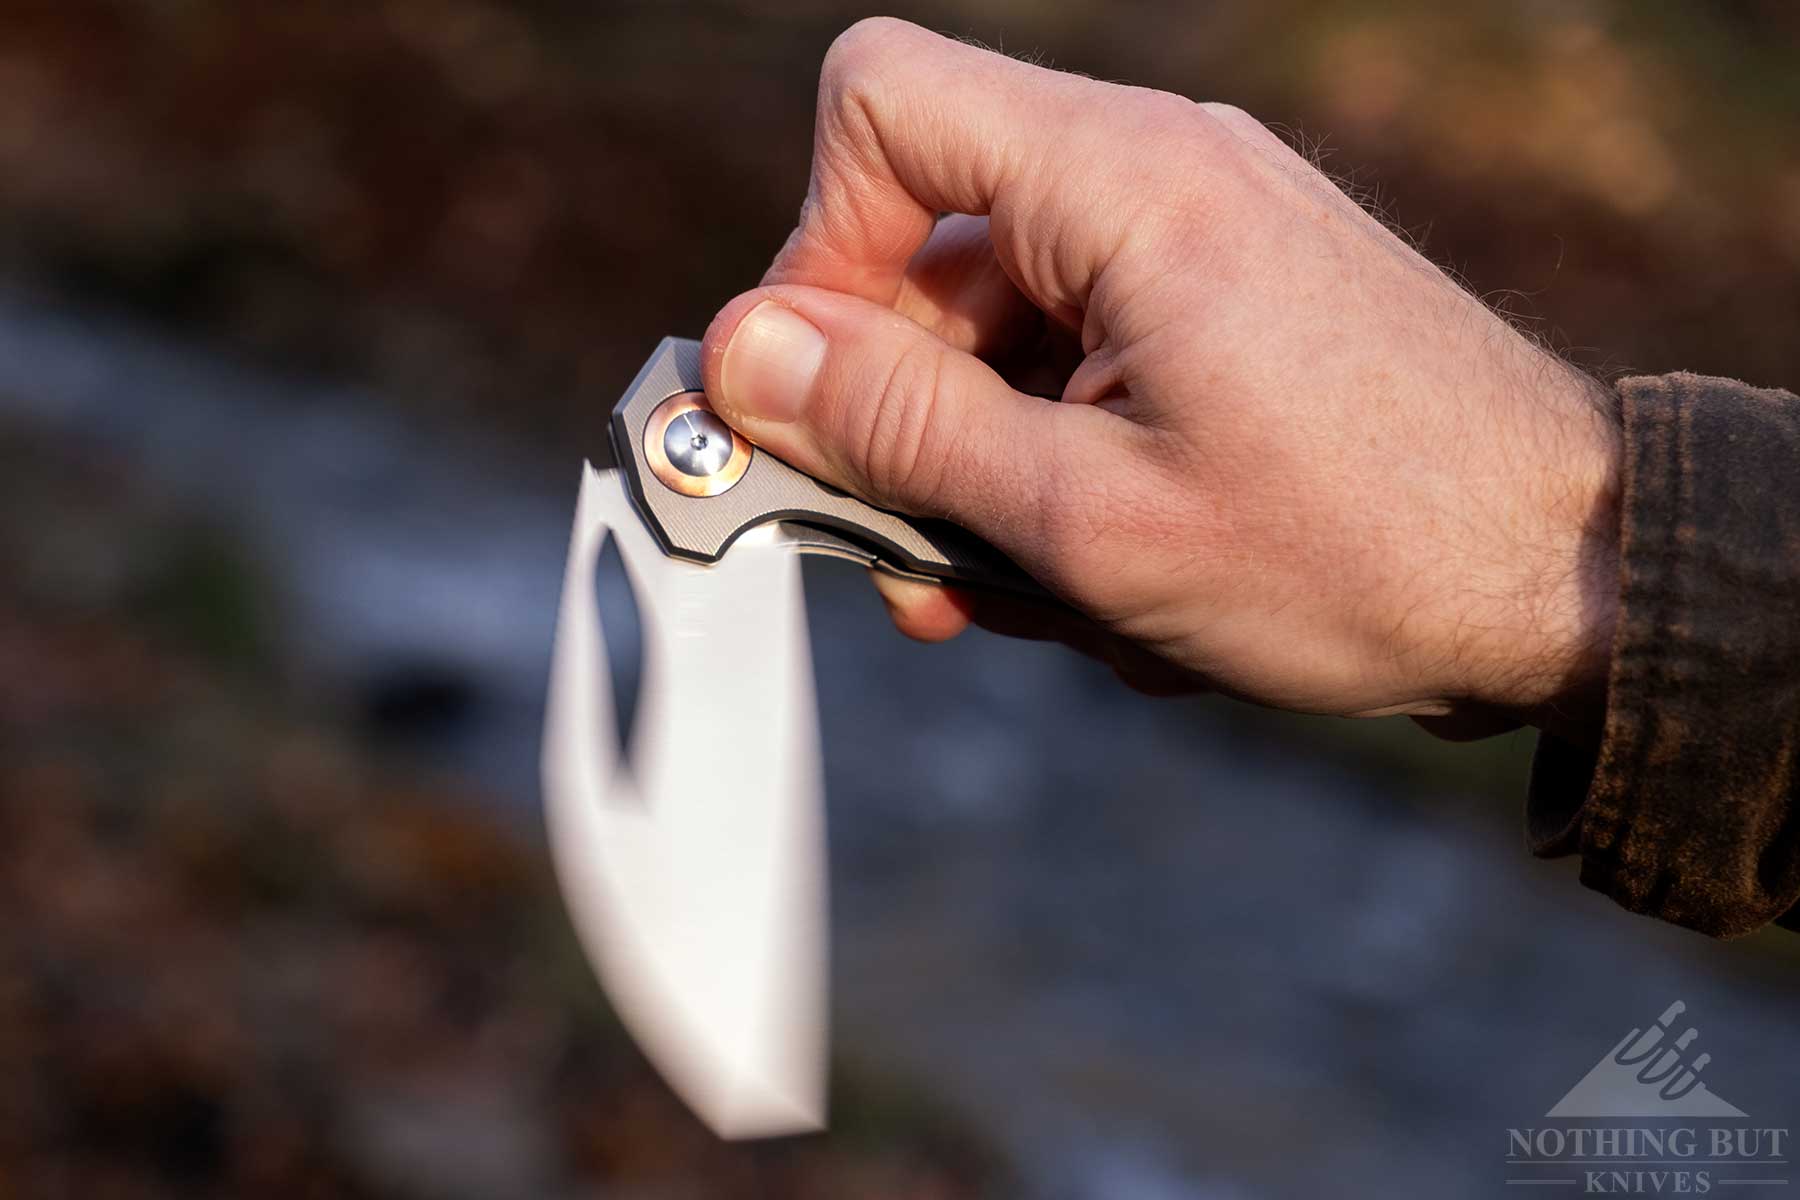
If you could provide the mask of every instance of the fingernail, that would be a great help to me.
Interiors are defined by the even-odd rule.
[[[792,422],[808,404],[827,348],[825,336],[809,321],[774,301],[764,300],[741,319],[726,348],[721,368],[722,404],[728,411],[771,422]]]

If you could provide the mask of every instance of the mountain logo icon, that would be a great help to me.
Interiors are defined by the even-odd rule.
[[[1742,1118],[1747,1114],[1709,1090],[1699,1077],[1712,1057],[1704,1052],[1690,1058],[1689,1050],[1700,1034],[1691,1024],[1677,1034],[1676,1020],[1686,1011],[1686,1004],[1676,1000],[1649,1029],[1633,1028],[1546,1116],[1553,1118],[1686,1117]]]

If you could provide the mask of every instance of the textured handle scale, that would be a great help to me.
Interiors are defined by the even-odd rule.
[[[792,521],[836,532],[869,549],[878,563],[901,574],[1041,595],[1041,591],[1022,570],[988,544],[952,523],[911,517],[873,507],[800,472],[759,447],[740,480],[722,494],[700,497],[684,495],[666,486],[651,473],[643,447],[645,425],[658,405],[673,394],[702,390],[698,342],[665,337],[614,410],[611,430],[615,463],[623,468],[638,506],[666,552],[702,562],[716,562],[742,532],[771,521]]]

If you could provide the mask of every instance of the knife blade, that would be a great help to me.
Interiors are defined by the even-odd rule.
[[[1044,595],[1027,575],[991,547],[956,526],[881,510],[824,484],[752,445],[711,413],[702,390],[697,342],[665,338],[612,412],[608,469],[583,468],[556,629],[541,765],[552,860],[579,939],[618,1015],[659,1071],[700,1118],[722,1137],[775,1136],[824,1126],[827,1011],[825,842],[817,718],[798,556],[824,554],[914,578]],[[645,672],[630,747],[620,745],[594,577],[606,540],[616,545],[637,601]]]

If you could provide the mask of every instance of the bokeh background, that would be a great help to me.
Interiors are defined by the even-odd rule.
[[[1533,1123],[1621,1035],[1683,998],[1713,1054],[1712,1088],[1769,1125],[1799,1125],[1800,937],[1770,933],[1724,946],[1629,916],[1523,852],[1519,818],[1528,736],[1447,747],[1398,721],[1349,723],[1266,714],[1221,700],[1149,702],[1059,650],[974,635],[951,650],[903,643],[852,569],[808,566],[833,828],[835,1069],[832,1132],[767,1146],[720,1145],[683,1113],[619,1032],[580,959],[550,882],[534,778],[536,726],[580,448],[659,336],[696,332],[777,248],[803,196],[816,65],[834,33],[865,12],[833,0],[595,3],[590,0],[2,0],[0,22],[0,1196],[1127,1198],[1505,1194],[1505,1128]],[[1237,103],[1283,129],[1478,291],[1597,372],[1691,370],[1800,384],[1800,14],[1781,0],[1386,3],[1000,0],[899,6],[900,16],[1074,70]]]

